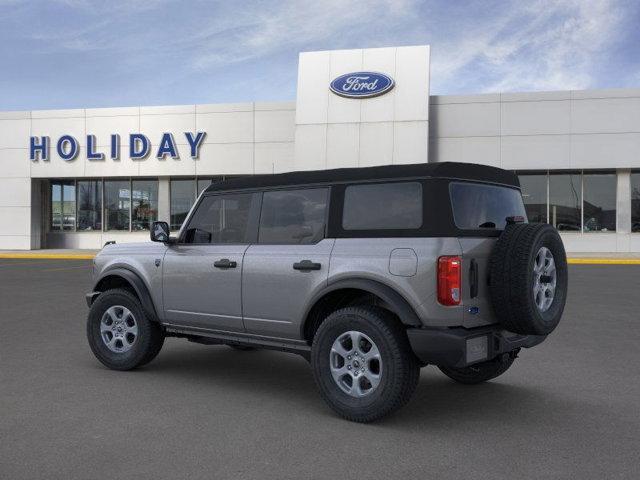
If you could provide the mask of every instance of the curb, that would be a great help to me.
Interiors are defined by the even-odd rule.
[[[615,258],[617,259],[609,258],[568,258],[567,260],[568,264],[581,265],[640,265],[640,258]]]
[[[81,259],[88,260],[92,259],[96,256],[93,254],[31,254],[27,253],[23,254],[19,253],[0,253],[0,259],[47,259],[70,260],[79,260]]]

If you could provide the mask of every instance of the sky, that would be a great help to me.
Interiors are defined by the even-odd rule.
[[[299,51],[431,44],[431,95],[600,88],[640,87],[640,0],[522,0],[518,1],[398,0],[331,0],[299,1],[229,0],[225,1],[183,0],[48,0],[44,1],[0,0],[0,110],[15,110],[295,100]]]

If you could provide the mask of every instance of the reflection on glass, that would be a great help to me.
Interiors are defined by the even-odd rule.
[[[616,174],[603,174],[584,174],[584,232],[601,231],[603,232],[616,230]]]
[[[185,232],[184,238],[186,243],[202,244],[211,243],[217,244],[240,243],[249,243],[249,217],[254,194],[242,194],[217,195],[204,197],[193,215]]]
[[[77,230],[81,231],[102,230],[101,216],[102,206],[102,182],[98,180],[91,180],[87,181],[77,181],[78,215]]]
[[[547,174],[524,174],[519,176],[523,200],[525,205],[528,221],[534,223],[547,223]]]
[[[195,179],[180,179],[178,180],[171,180],[170,185],[170,228],[173,230],[179,230],[196,198],[196,184]]]
[[[640,173],[632,173],[631,176],[631,232],[640,232]]]
[[[549,209],[550,223],[560,231],[581,231],[581,199],[582,195],[581,182],[581,177],[579,173],[567,173],[565,174],[551,174],[549,177]]]
[[[198,197],[212,182],[212,179],[198,179],[197,184],[197,193]]]
[[[128,180],[110,180],[104,182],[104,196],[105,206],[104,210],[105,226],[105,230],[129,230],[129,222],[130,202],[131,198],[130,191],[130,184]]]
[[[51,183],[51,230],[62,230],[62,185],[59,183]]]
[[[132,231],[148,230],[152,221],[157,221],[158,203],[158,180],[134,180],[132,183]]]
[[[51,181],[51,230],[62,230],[73,231],[75,228],[75,217],[76,203],[75,186],[74,181],[64,180],[66,181]]]
[[[289,190],[265,192],[263,198],[259,231],[259,243],[272,244],[311,244],[316,243],[322,239],[324,235],[328,189],[324,188]]]

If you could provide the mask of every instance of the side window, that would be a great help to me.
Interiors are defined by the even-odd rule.
[[[184,235],[184,242],[195,244],[215,244],[246,243],[250,242],[250,218],[253,194],[246,194],[212,195],[203,198],[190,220]]]
[[[423,222],[422,200],[422,185],[417,182],[398,182],[396,183],[375,184],[349,185],[345,190],[342,225],[344,230],[380,230],[403,229],[416,229],[421,227]]]
[[[259,231],[259,243],[274,244],[311,244],[316,243],[324,237],[328,192],[328,188],[307,189],[264,192],[263,197]]]

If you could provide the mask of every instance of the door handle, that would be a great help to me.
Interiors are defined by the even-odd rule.
[[[214,267],[224,269],[232,268],[236,268],[237,266],[237,262],[224,258],[225,259],[221,259],[214,262]]]
[[[313,262],[309,260],[302,260],[302,261],[294,263],[293,265],[293,269],[302,271],[319,270],[321,269],[321,264],[319,263]]]

